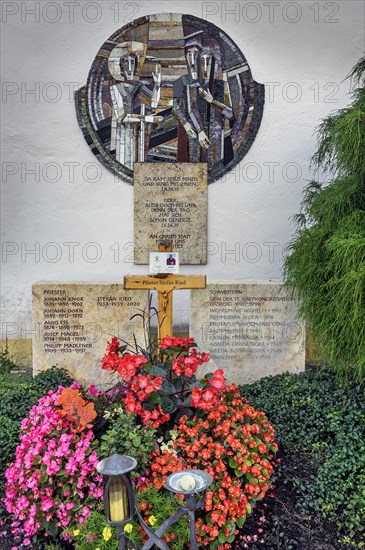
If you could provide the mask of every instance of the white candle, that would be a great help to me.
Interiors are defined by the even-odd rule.
[[[120,478],[114,478],[109,488],[109,517],[112,522],[119,522],[127,519],[129,513],[128,508],[128,496],[125,484]]]
[[[193,491],[195,490],[196,484],[195,480],[193,476],[189,474],[185,474],[180,480],[180,486],[182,490],[186,492]]]

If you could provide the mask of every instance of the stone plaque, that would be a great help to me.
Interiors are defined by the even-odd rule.
[[[36,374],[55,365],[66,369],[83,385],[95,384],[98,388],[111,386],[116,376],[101,369],[101,360],[105,352],[108,341],[114,336],[132,344],[134,334],[139,342],[143,342],[142,323],[140,318],[130,319],[139,310],[148,310],[148,291],[126,291],[121,284],[111,283],[84,283],[40,282],[33,285],[33,373]]]
[[[305,326],[297,320],[297,302],[279,282],[261,281],[252,282],[238,281],[214,281],[207,285],[206,290],[192,290],[191,298],[190,335],[196,339],[199,350],[211,353],[211,361],[202,368],[202,375],[217,368],[224,368],[229,382],[239,384],[250,383],[266,376],[279,374],[285,372],[297,373],[305,370]]]
[[[180,264],[207,264],[207,165],[203,163],[180,163],[176,164],[160,163],[140,163],[135,165],[134,178],[135,199],[134,224],[134,231],[135,247],[134,260],[136,264],[149,264],[149,253],[158,250],[158,242],[165,239],[172,240],[174,251],[179,252],[180,258]]]

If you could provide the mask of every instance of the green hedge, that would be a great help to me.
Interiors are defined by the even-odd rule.
[[[279,445],[283,452],[292,453],[311,453],[313,464],[319,465],[311,478],[304,482],[298,479],[295,483],[298,493],[298,505],[302,510],[319,512],[337,523],[338,527],[348,533],[352,531],[363,532],[365,524],[365,409],[364,388],[354,384],[343,385],[331,371],[318,369],[314,371],[297,375],[284,374],[274,377],[265,378],[254,384],[240,387],[241,395],[245,396],[254,407],[264,411],[275,428]]]

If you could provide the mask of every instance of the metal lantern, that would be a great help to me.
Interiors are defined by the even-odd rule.
[[[97,471],[103,476],[105,481],[104,488],[104,502],[106,518],[109,524],[113,526],[123,527],[126,524],[134,520],[135,498],[130,478],[130,472],[134,470],[137,465],[137,461],[134,458],[123,455],[115,454],[103,460],[97,464]]]
[[[166,480],[164,485],[167,490],[175,495],[184,495],[184,501],[176,500],[179,506],[179,510],[166,520],[154,531],[146,523],[139,512],[130,477],[130,473],[136,468],[137,462],[134,458],[123,455],[116,454],[97,463],[97,471],[104,476],[104,503],[106,518],[109,524],[118,527],[118,534],[119,550],[130,548],[137,550],[149,550],[155,545],[162,550],[170,550],[162,538],[165,532],[184,515],[188,515],[190,534],[190,550],[197,550],[197,544],[195,526],[195,512],[204,506],[206,491],[213,481],[212,475],[200,470],[184,470],[170,475]],[[124,526],[133,520],[135,514],[148,537],[147,542],[139,549],[128,537],[124,531]]]
[[[197,550],[197,545],[195,523],[195,512],[203,507],[205,502],[206,492],[213,481],[212,476],[207,472],[200,470],[184,470],[172,474],[166,479],[164,487],[175,495],[184,495],[185,499],[185,505],[177,501],[182,510],[188,514],[190,535],[190,546],[191,550]]]

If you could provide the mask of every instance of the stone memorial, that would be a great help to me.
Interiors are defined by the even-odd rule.
[[[153,164],[137,163],[134,169],[135,174],[134,179],[135,196],[134,229],[135,247],[134,260],[136,264],[149,264],[149,253],[158,250],[158,243],[162,240],[172,240],[175,251],[179,253],[180,264],[207,264],[207,209],[208,205],[207,182],[207,165],[202,163],[195,164],[189,163],[170,164],[158,163]]]
[[[253,382],[265,376],[276,375],[285,372],[297,373],[305,370],[305,328],[297,319],[297,302],[281,283],[268,281],[211,281],[205,290],[191,291],[190,335],[194,337],[200,349],[210,353],[212,359],[201,371],[202,376],[214,368],[223,368],[230,383],[240,384]]]
[[[138,317],[131,320],[132,316],[148,307],[148,293],[141,291],[132,292],[124,290],[123,285],[109,282],[102,283],[70,282],[38,282],[32,286],[33,300],[33,326],[34,330],[33,347],[33,373],[37,374],[55,365],[67,369],[81,384],[89,385],[94,382],[99,388],[111,385],[111,374],[101,369],[101,362],[108,342],[114,335],[132,344],[134,334],[138,341],[142,341],[142,324]]]

